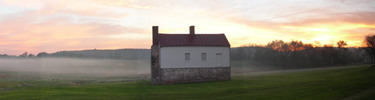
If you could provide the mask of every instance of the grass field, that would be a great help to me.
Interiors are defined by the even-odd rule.
[[[324,100],[343,99],[375,99],[375,67],[370,67],[370,65],[363,65],[353,67],[307,71],[269,74],[261,75],[252,75],[240,74],[233,76],[231,80],[226,81],[199,83],[168,85],[160,85],[154,86],[150,85],[150,81],[135,77],[125,77],[126,78],[137,78],[132,81],[108,81],[111,77],[115,80],[124,80],[124,77],[109,76],[101,77],[78,75],[79,78],[69,78],[57,80],[50,80],[54,76],[44,77],[31,77],[33,72],[27,73],[19,73],[10,71],[0,71],[0,86],[0,100],[19,99],[47,99],[82,100],[86,99],[90,100],[95,99],[119,99],[123,100],[132,99],[173,99],[171,100],[180,99],[251,99],[257,100],[262,99],[283,99],[287,100],[296,99]],[[62,75],[50,74],[60,77],[70,77],[73,75],[60,74]],[[11,77],[3,75],[16,75]],[[27,74],[28,78],[22,75]],[[84,83],[74,83],[80,81]]]

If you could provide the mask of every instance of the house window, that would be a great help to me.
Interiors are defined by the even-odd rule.
[[[206,61],[206,53],[201,53],[201,59],[202,61]]]
[[[185,53],[185,61],[190,61],[190,53]]]

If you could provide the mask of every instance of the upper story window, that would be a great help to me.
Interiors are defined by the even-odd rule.
[[[190,61],[190,53],[185,53],[185,61]]]
[[[206,53],[201,53],[201,61],[206,61],[207,55]]]

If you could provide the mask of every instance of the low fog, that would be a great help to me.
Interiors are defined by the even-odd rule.
[[[139,60],[131,60],[99,59],[91,59],[69,58],[12,58],[8,59],[0,59],[0,78],[28,80],[36,80],[40,79],[45,80],[83,80],[100,82],[117,81],[123,81],[146,80],[150,80],[151,73],[150,69],[150,61],[147,59]],[[238,75],[247,73],[262,72],[266,71],[277,70],[273,67],[264,67],[266,66],[258,67],[253,65],[249,62],[243,61],[231,61],[231,67],[232,75]]]
[[[102,59],[89,59],[67,58],[39,58],[27,59],[15,58],[13,59],[0,59],[0,74],[2,75],[0,78],[17,79],[31,79],[62,80],[89,80],[112,81],[137,80],[144,80],[150,78],[150,67],[149,60],[124,60]]]
[[[40,59],[0,59],[0,70],[16,71],[27,72],[50,73],[65,74],[85,74],[106,75],[135,75],[150,74],[149,61],[145,60],[122,60],[100,59],[86,59],[64,58],[42,58]]]
[[[146,60],[125,60],[103,59],[90,59],[68,58],[42,58],[28,59],[14,58],[12,59],[0,59],[0,70],[6,71],[27,72],[47,73],[64,74],[84,74],[103,75],[112,76],[133,75],[131,76],[138,75],[150,75],[150,61],[145,59]],[[258,67],[251,64],[247,62],[241,61],[232,61],[231,63],[232,69],[232,73],[242,73],[258,71],[263,71],[276,70],[272,67]]]

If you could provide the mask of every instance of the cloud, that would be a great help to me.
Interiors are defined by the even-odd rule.
[[[42,15],[61,14],[65,14],[83,16],[95,17],[116,18],[123,18],[129,15],[129,13],[116,7],[110,6],[104,6],[101,4],[94,1],[88,0],[47,0],[49,1],[39,0],[28,1],[20,0],[3,0],[2,3],[4,4],[16,6],[23,8],[31,9],[35,10],[38,14]]]
[[[234,16],[226,18],[234,23],[246,25],[250,29],[255,30],[259,30],[271,31],[273,35],[270,35],[269,39],[295,39],[306,40],[303,42],[311,42],[316,40],[320,41],[324,44],[329,43],[329,39],[342,40],[347,40],[349,46],[362,46],[363,37],[369,34],[374,33],[375,23],[375,11],[358,11],[338,12],[330,10],[318,9],[305,10],[307,11],[291,13],[280,16],[275,16],[270,18],[266,20],[256,20],[249,18],[244,18],[241,16]],[[283,21],[275,21],[272,19],[288,19]],[[311,17],[299,17],[305,14]],[[256,34],[265,34],[261,31]]]
[[[356,45],[361,41],[363,36],[374,32],[375,18],[373,9],[374,1],[338,1],[334,0],[318,1],[314,0],[298,1],[285,1],[273,0],[251,1],[235,1],[217,0],[213,1],[169,0],[76,0],[35,0],[31,1],[17,0],[1,0],[2,5],[12,6],[18,10],[0,15],[0,38],[2,41],[0,44],[0,54],[5,50],[14,51],[12,54],[20,54],[26,51],[40,52],[43,51],[52,52],[64,49],[69,50],[97,48],[145,47],[148,48],[150,43],[151,38],[150,34],[152,25],[160,25],[160,32],[179,33],[179,32],[186,33],[188,25],[196,25],[197,32],[224,32],[234,47],[249,43],[264,44],[275,39],[281,39],[286,40],[297,39],[309,42],[313,41],[333,38],[347,40],[350,46]]]
[[[164,6],[159,2],[163,2],[164,1],[154,0],[91,0],[97,3],[109,6],[111,6],[126,7],[130,8],[147,9],[156,8],[162,6]]]
[[[82,22],[77,22],[76,18],[68,16],[49,16],[41,15],[35,11],[25,11],[6,15],[0,17],[0,40],[2,40],[2,43],[0,43],[0,47],[8,47],[1,49],[0,53],[7,51],[13,51],[7,54],[20,54],[24,52],[38,53],[44,51],[51,52],[55,52],[54,50],[72,49],[74,48],[78,49],[91,48],[109,48],[116,49],[113,47],[121,47],[113,45],[117,45],[122,43],[116,41],[120,41],[131,40],[124,37],[116,39],[109,37],[112,35],[118,35],[122,34],[126,36],[128,34],[139,34],[141,35],[150,31],[144,29],[132,26],[125,26],[117,24],[111,23],[102,23],[105,22],[111,22],[112,20],[101,19],[99,20],[86,20]],[[101,44],[101,42],[118,43],[116,44]],[[133,43],[130,41],[125,41],[128,43]],[[131,46],[139,47],[135,45],[127,45]]]

